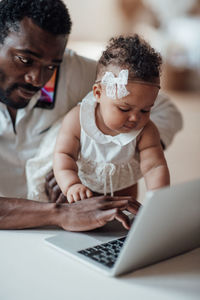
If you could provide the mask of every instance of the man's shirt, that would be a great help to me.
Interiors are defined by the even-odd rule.
[[[27,196],[27,188],[26,167],[27,161],[35,156],[40,144],[48,131],[55,122],[63,116],[73,107],[90,91],[95,80],[96,70],[96,62],[80,56],[71,50],[67,50],[62,63],[60,70],[55,106],[52,110],[35,107],[40,95],[40,91],[32,98],[27,107],[18,110],[16,118],[15,131],[9,114],[6,106],[0,102],[0,196],[26,198]],[[162,141],[167,146],[170,144],[176,132],[182,128],[182,119],[179,112],[172,102],[160,93],[152,110],[151,117],[159,129]]]
[[[40,96],[40,91],[32,98],[27,107],[18,110],[16,118],[15,131],[14,130],[11,118],[7,109],[6,105],[0,102],[0,196],[15,197],[26,198],[27,193],[26,178],[26,168],[25,168],[27,160],[34,156],[45,134],[48,130],[59,118],[63,116],[83,98],[91,88],[94,82],[96,73],[96,62],[79,56],[71,50],[67,50],[64,56],[62,64],[60,68],[55,105],[53,109],[47,109],[34,107]]]

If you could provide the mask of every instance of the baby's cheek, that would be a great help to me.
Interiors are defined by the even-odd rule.
[[[150,118],[150,114],[146,114],[148,115],[144,115],[141,120],[141,122],[145,125],[148,123]]]
[[[114,116],[113,116],[111,124],[112,124],[112,125],[115,129],[120,128],[127,122],[127,118],[119,116],[120,115],[116,115]]]

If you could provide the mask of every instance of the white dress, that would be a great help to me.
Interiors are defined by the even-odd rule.
[[[81,182],[93,191],[103,194],[109,194],[113,195],[113,192],[118,191],[133,185],[142,177],[140,169],[139,156],[136,150],[136,138],[142,129],[138,131],[132,130],[131,132],[119,134],[115,136],[106,135],[101,132],[96,125],[95,118],[95,113],[96,101],[91,91],[80,103],[80,118],[81,132],[80,139],[81,149],[77,163],[79,170],[78,174]]]

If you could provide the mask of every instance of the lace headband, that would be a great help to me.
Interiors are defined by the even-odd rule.
[[[109,98],[116,99],[116,94],[118,98],[118,99],[122,98],[130,94],[127,90],[125,85],[127,85],[128,81],[128,72],[130,72],[126,69],[127,70],[121,70],[118,76],[116,78],[112,72],[106,72],[104,76],[102,77],[101,81],[96,81],[96,83],[99,83],[100,82],[106,86],[106,94]],[[160,85],[156,83],[143,81],[141,80],[135,79],[137,80],[131,79],[130,81],[132,82],[141,84],[154,86],[160,89]]]

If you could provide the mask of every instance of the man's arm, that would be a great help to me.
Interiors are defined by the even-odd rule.
[[[103,226],[109,221],[116,219],[121,222],[126,229],[129,229],[129,219],[122,211],[128,208],[132,213],[136,213],[140,206],[138,202],[133,203],[130,199],[130,197],[114,197],[116,198],[101,196],[99,197],[92,197],[72,204],[64,203],[45,203],[22,199],[0,197],[0,229],[18,229],[33,228],[45,226],[57,226],[69,231],[82,231],[91,230]]]
[[[37,202],[29,200],[16,198],[8,198],[0,197],[0,229],[15,229],[30,228],[49,225],[53,225],[55,222],[54,214],[55,216],[55,207],[56,207],[54,203],[47,203]]]
[[[181,114],[175,105],[169,99],[167,95],[161,92],[159,94],[151,111],[151,119],[156,125],[160,134],[161,143],[164,149],[168,147],[171,143],[175,135],[178,131],[182,129],[183,123],[183,122]]]

